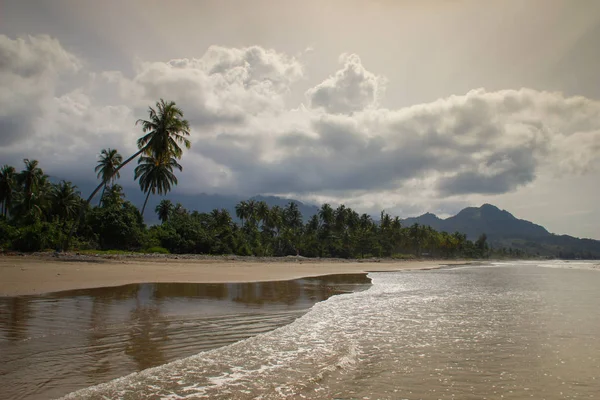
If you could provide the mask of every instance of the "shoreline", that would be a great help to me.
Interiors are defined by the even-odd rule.
[[[57,257],[51,253],[30,255],[0,256],[0,297],[35,295],[68,290],[101,287],[111,287],[137,283],[235,283],[290,280],[324,275],[395,271],[402,270],[420,270],[437,269],[449,265],[465,264],[465,260],[399,260],[377,259],[364,260],[320,259],[297,257],[259,257],[172,255],[168,256],[148,255],[111,255],[93,256],[73,254],[62,254]]]

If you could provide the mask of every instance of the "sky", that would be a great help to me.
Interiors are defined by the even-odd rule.
[[[177,102],[192,125],[192,148],[183,155],[179,184],[171,194],[211,193],[245,195],[272,194],[314,203],[346,204],[362,212],[377,214],[382,209],[405,218],[431,211],[444,218],[466,207],[490,203],[557,233],[600,239],[600,45],[600,2],[594,0],[464,1],[341,0],[265,1],[104,0],[100,2],[72,0],[0,0],[0,163],[21,167],[23,158],[38,159],[45,172],[58,179],[69,179],[83,187],[97,181],[93,171],[101,148],[117,148],[125,157],[134,153],[141,128],[135,125],[160,98]],[[134,188],[132,167],[122,174],[121,185]]]

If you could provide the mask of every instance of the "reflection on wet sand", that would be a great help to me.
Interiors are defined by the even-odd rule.
[[[107,381],[116,377],[158,365],[213,348],[220,347],[277,328],[296,319],[315,303],[336,294],[368,288],[370,281],[364,273],[309,278],[290,281],[229,284],[202,284],[180,283],[137,284],[106,288],[85,289],[53,293],[40,296],[0,297],[0,385],[3,398],[27,399],[57,397],[77,389]]]

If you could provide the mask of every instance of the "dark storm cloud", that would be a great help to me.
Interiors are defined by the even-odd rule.
[[[79,61],[61,47],[58,41],[47,36],[30,36],[16,39],[12,39],[4,35],[0,35],[0,146],[8,146],[27,139],[35,134],[35,123],[42,115],[43,109],[52,99],[61,74],[76,72],[80,67]]]

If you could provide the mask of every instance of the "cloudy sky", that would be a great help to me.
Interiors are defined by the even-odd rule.
[[[134,124],[158,98],[177,101],[192,124],[192,149],[186,153],[176,193],[267,194],[283,195],[310,202],[343,203],[370,213],[382,209],[404,217],[429,211],[445,216],[487,202],[543,225],[553,232],[600,239],[600,45],[600,2],[594,0],[562,1],[403,1],[399,0],[361,1],[203,1],[105,0],[97,2],[74,0],[0,0],[0,164],[20,165],[22,157],[39,159],[46,173],[84,185],[95,179],[93,171],[99,151],[106,147],[118,148],[125,156],[133,152],[140,129]],[[131,170],[121,184],[134,187]]]

